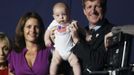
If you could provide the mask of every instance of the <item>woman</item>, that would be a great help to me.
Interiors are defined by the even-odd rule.
[[[41,18],[37,13],[33,12],[29,12],[25,14],[25,15],[21,17],[16,28],[16,30],[15,42],[14,42],[15,44],[13,52],[12,50],[8,58],[9,62],[10,74],[21,75],[48,75],[49,65],[49,56],[51,52],[50,53],[50,48],[46,48],[44,44],[43,35],[44,37],[44,26],[43,22]]]
[[[8,75],[8,64],[6,59],[9,51],[10,49],[10,43],[8,37],[2,32],[0,32],[0,75]]]

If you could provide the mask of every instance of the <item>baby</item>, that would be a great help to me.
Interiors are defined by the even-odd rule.
[[[59,2],[57,3],[53,6],[53,17],[54,19],[49,26],[46,31],[45,36],[45,45],[49,47],[50,46],[52,45],[52,41],[53,41],[55,50],[53,52],[52,60],[50,66],[50,75],[56,75],[57,73],[58,65],[60,64],[61,60],[67,60],[72,68],[73,68],[73,71],[74,75],[81,75],[81,71],[79,61],[78,63],[78,58],[76,57],[77,56],[72,53],[74,52],[71,52],[71,50],[74,46],[75,44],[73,43],[73,39],[70,32],[71,32],[70,29],[72,24],[77,24],[77,22],[75,21],[70,21],[69,13],[69,9],[67,5],[65,3]],[[54,38],[52,40],[50,37],[51,34],[54,34]]]

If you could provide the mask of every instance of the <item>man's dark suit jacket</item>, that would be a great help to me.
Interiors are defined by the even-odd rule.
[[[106,34],[111,31],[112,25],[111,23],[110,23],[105,19],[103,23],[101,24],[101,28],[100,28],[96,31],[94,31],[96,32],[92,34],[95,35],[96,35],[94,39],[93,37],[93,41],[87,43],[87,42],[81,40],[77,43],[73,49],[74,54],[78,55],[77,56],[80,60],[80,61],[82,68],[83,71],[88,68],[88,69],[92,71],[103,70],[105,65],[106,61],[105,61],[107,56],[105,55],[107,55],[106,52],[104,45],[104,38],[105,34]],[[89,30],[87,26],[86,29],[87,30]]]

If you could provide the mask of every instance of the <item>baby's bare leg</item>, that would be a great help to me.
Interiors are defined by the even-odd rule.
[[[60,64],[61,60],[61,58],[58,52],[59,51],[54,50],[56,51],[53,51],[53,54],[50,66],[50,72],[49,70],[50,74],[51,75],[56,75],[57,73],[58,65]]]
[[[72,54],[74,53],[71,53],[68,59],[68,61],[70,65],[73,69],[73,71],[74,75],[81,75],[81,68],[77,57],[76,56],[76,55]]]

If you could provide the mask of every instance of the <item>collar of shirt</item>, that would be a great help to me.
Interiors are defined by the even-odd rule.
[[[96,32],[101,26],[100,25],[96,25],[95,27],[91,25],[89,25],[89,29],[94,29]]]

